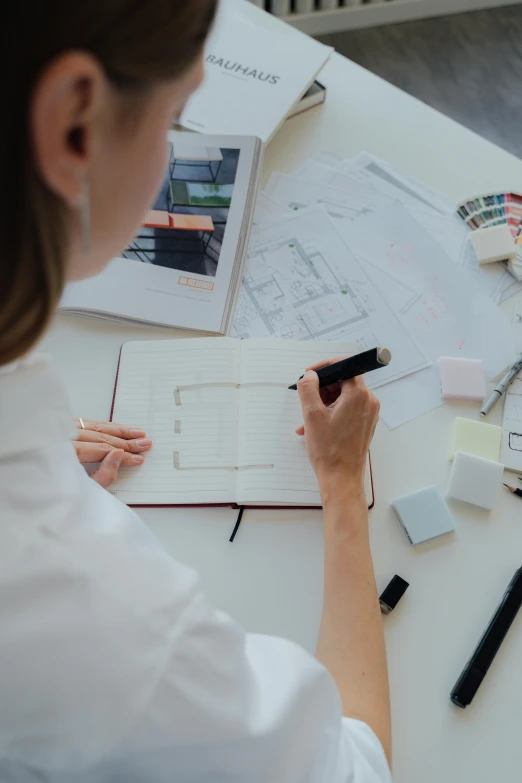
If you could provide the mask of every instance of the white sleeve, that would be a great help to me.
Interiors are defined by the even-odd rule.
[[[361,722],[342,718],[340,698],[332,678],[317,660],[293,643],[279,638],[245,633],[225,615],[212,609],[199,591],[195,591],[187,608],[164,668],[153,694],[128,740],[133,749],[135,761],[138,747],[151,743],[153,752],[142,755],[143,771],[149,783],[157,783],[175,780],[206,781],[247,781],[251,783],[385,783],[392,779],[381,744],[371,729]]]

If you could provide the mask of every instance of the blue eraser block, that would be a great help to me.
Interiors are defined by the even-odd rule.
[[[440,536],[455,530],[455,522],[442,496],[435,486],[431,486],[413,493],[397,498],[392,505],[412,546]]]

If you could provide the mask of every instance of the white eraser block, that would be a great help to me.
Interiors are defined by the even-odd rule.
[[[447,496],[491,511],[498,501],[503,478],[504,466],[500,463],[462,452],[456,452],[447,491]]]
[[[398,498],[392,504],[392,505],[412,545],[416,545],[428,540],[435,538],[455,530],[455,522],[444,500],[436,487],[432,486]]]
[[[501,427],[460,417],[455,418],[452,453],[450,458],[453,459],[456,452],[461,451],[493,461],[499,461],[502,432]]]
[[[509,226],[505,224],[474,231],[471,235],[471,239],[479,264],[485,264],[503,260],[509,260],[515,257],[516,253],[516,247]]]
[[[448,357],[441,357],[438,362],[441,385],[441,394],[444,399],[451,399],[483,401],[487,393],[484,369],[482,360],[476,360]]]

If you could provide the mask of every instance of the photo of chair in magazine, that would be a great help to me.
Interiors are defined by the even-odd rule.
[[[198,144],[197,138],[189,144],[185,142],[168,142],[169,161],[165,178],[153,208],[146,216],[139,233],[122,255],[126,258],[194,274],[215,277],[218,266],[231,205],[239,160],[240,150],[207,146],[204,139]]]
[[[106,318],[135,321],[221,335],[228,333],[243,272],[257,194],[263,151],[261,141],[255,137],[219,136],[170,131],[167,137],[167,163],[160,190],[135,235],[126,248],[96,277],[66,286],[59,310]]]

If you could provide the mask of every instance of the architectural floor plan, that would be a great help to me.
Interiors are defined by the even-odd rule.
[[[362,350],[379,345],[387,345],[392,349],[393,360],[389,368],[379,371],[370,382],[375,386],[425,367],[427,362],[423,354],[409,336],[365,270],[346,246],[328,215],[321,209],[314,209],[272,226],[261,229],[253,234],[242,288],[231,335],[239,338],[266,337],[309,340],[345,340],[359,343]]]

